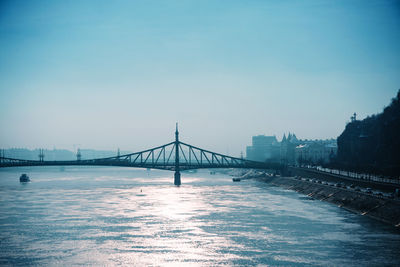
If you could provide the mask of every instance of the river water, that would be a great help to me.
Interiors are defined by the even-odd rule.
[[[313,200],[303,195],[266,184],[262,182],[251,180],[233,183],[230,176],[222,174],[211,175],[205,170],[194,173],[182,173],[182,187],[173,187],[173,172],[125,168],[99,167],[66,167],[64,171],[57,167],[37,167],[33,168],[13,168],[0,170],[0,265],[21,266],[72,266],[81,265],[104,266],[124,265],[141,266],[209,266],[224,265],[229,266],[280,265],[367,266],[398,265],[400,261],[400,234],[398,230],[368,218],[348,212],[329,203]],[[19,184],[19,175],[25,172],[31,177],[32,183]]]

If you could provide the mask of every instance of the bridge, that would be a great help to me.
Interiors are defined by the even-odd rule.
[[[279,169],[279,165],[262,162],[247,160],[241,158],[233,157],[213,152],[181,142],[179,139],[178,125],[176,124],[175,141],[163,145],[138,152],[112,157],[91,159],[82,159],[78,150],[77,160],[61,161],[45,161],[44,158],[43,150],[40,150],[39,160],[28,160],[11,158],[0,155],[0,168],[5,167],[45,166],[80,166],[84,165],[89,166],[108,166],[131,167],[157,169],[174,171],[174,184],[178,186],[181,184],[181,171],[194,169],[223,168],[242,168],[265,169]]]

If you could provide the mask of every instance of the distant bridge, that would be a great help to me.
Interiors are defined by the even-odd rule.
[[[113,166],[126,167],[149,168],[174,171],[174,185],[181,185],[181,178],[180,171],[193,169],[216,168],[242,168],[265,169],[278,169],[280,165],[274,165],[263,162],[253,161],[243,159],[229,156],[213,152],[181,142],[179,138],[178,126],[176,126],[175,141],[156,147],[138,152],[112,157],[82,160],[79,152],[77,156],[77,160],[61,161],[45,161],[42,149],[39,156],[40,160],[29,160],[10,158],[0,155],[0,168],[5,167],[45,166]]]

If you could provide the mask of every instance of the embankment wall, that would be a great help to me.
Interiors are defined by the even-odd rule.
[[[295,179],[291,177],[269,177],[267,178],[262,178],[263,181],[277,186],[296,191],[309,196],[315,199],[326,201],[346,209],[364,216],[368,216],[375,219],[392,225],[400,228],[400,201],[395,199],[391,199],[375,196],[362,192],[358,192],[351,189],[347,189],[300,180]]]
[[[293,167],[289,167],[285,176],[299,176],[313,178],[321,179],[325,181],[336,182],[345,182],[349,184],[351,183],[359,186],[367,188],[368,187],[379,190],[383,192],[394,193],[396,188],[399,188],[399,185],[389,184],[357,179],[353,179],[349,177],[333,174],[322,172],[312,169],[301,168]]]

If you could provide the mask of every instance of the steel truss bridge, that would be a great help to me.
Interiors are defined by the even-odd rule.
[[[174,184],[181,185],[181,178],[180,171],[195,169],[216,168],[241,168],[264,169],[278,169],[281,167],[275,163],[275,165],[262,162],[247,160],[240,158],[233,157],[213,152],[197,147],[179,141],[179,135],[178,128],[176,125],[175,141],[163,145],[138,152],[106,158],[86,159],[82,160],[78,151],[77,160],[61,161],[45,161],[42,149],[39,156],[40,160],[29,160],[10,158],[0,155],[0,168],[5,167],[45,166],[110,166],[127,167],[146,168],[175,171]]]

